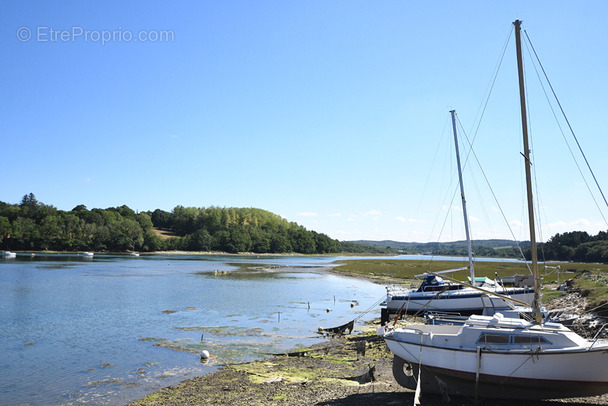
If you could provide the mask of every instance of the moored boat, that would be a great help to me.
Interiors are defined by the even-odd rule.
[[[464,285],[447,281],[439,275],[428,274],[417,289],[395,289],[387,288],[387,299],[384,304],[390,313],[414,313],[428,311],[458,312],[462,314],[481,313],[488,307],[504,307],[505,303],[503,299]],[[534,291],[532,287],[504,287],[488,279],[479,286],[485,290],[507,296],[524,303],[531,304],[534,296]]]

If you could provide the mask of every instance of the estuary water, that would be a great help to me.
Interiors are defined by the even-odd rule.
[[[141,257],[95,255],[92,259],[76,255],[39,255],[0,260],[0,405],[46,405],[81,404],[119,405],[143,396],[159,388],[214,371],[221,365],[249,361],[314,343],[324,339],[316,333],[319,327],[334,327],[358,317],[366,321],[378,316],[377,304],[386,294],[383,286],[357,279],[337,276],[320,270],[337,257],[241,256],[150,255]],[[208,362],[201,362],[199,353],[206,349],[212,354]]]

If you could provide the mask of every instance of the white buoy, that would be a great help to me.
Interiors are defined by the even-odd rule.
[[[204,351],[201,351],[200,355],[201,359],[208,359],[210,356],[209,352],[206,350],[202,350]]]

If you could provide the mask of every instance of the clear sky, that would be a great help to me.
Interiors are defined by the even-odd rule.
[[[448,111],[455,108],[468,136],[473,137],[482,103],[515,19],[522,19],[601,186],[608,189],[608,23],[608,2],[604,1],[268,1],[7,1],[0,4],[1,61],[0,66],[0,123],[2,178],[0,201],[18,204],[24,194],[34,193],[38,200],[66,211],[82,203],[90,209],[127,205],[137,211],[160,209],[170,211],[176,206],[259,207],[333,238],[414,241],[456,240],[464,238],[459,200],[451,200],[456,182]],[[516,238],[527,240],[522,183],[521,136],[513,40],[512,36],[473,147]],[[558,232],[582,230],[594,233],[608,228],[588,194],[551,115],[543,110],[543,94],[533,97],[530,84],[530,111],[543,240]],[[472,159],[464,172],[473,238],[512,238]],[[527,64],[530,83],[536,72]]]

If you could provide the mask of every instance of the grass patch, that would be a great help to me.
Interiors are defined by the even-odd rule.
[[[415,275],[464,267],[469,263],[465,261],[434,261],[428,260],[388,260],[384,259],[356,260],[347,260],[337,261],[338,266],[333,270],[342,274],[353,276],[360,276],[387,283],[411,283],[417,287],[419,282],[415,279]],[[578,290],[588,299],[588,310],[605,305],[608,314],[608,264],[587,263],[552,262],[547,264],[539,263],[539,271],[544,285],[551,284],[560,284],[572,279],[571,287]],[[517,274],[531,274],[527,264],[523,262],[488,262],[475,262],[475,273],[477,277],[495,278],[495,274],[502,276],[509,276]],[[564,292],[557,291],[553,288],[543,288],[544,302],[547,302],[564,294]],[[448,275],[459,280],[466,281],[469,275],[469,270],[462,270]]]
[[[579,274],[572,281],[572,288],[579,290],[582,296],[586,298],[588,302],[587,306],[587,310],[594,309],[600,307],[604,308],[601,313],[605,314],[608,313],[608,292],[608,273],[595,271],[587,271]]]
[[[435,272],[467,266],[469,262],[451,261],[407,260],[344,260],[336,263],[342,265],[334,269],[341,273],[391,280],[395,279],[406,280],[412,280],[417,275],[430,272]],[[521,262],[475,262],[475,272],[476,276],[494,278],[496,272],[501,276],[507,276],[517,274],[528,274],[530,273],[525,263]],[[461,280],[465,280],[469,275],[468,269],[451,273],[451,277]]]
[[[563,291],[559,291],[554,289],[547,289],[543,288],[542,291],[543,298],[543,302],[546,303],[562,296],[567,292]]]

